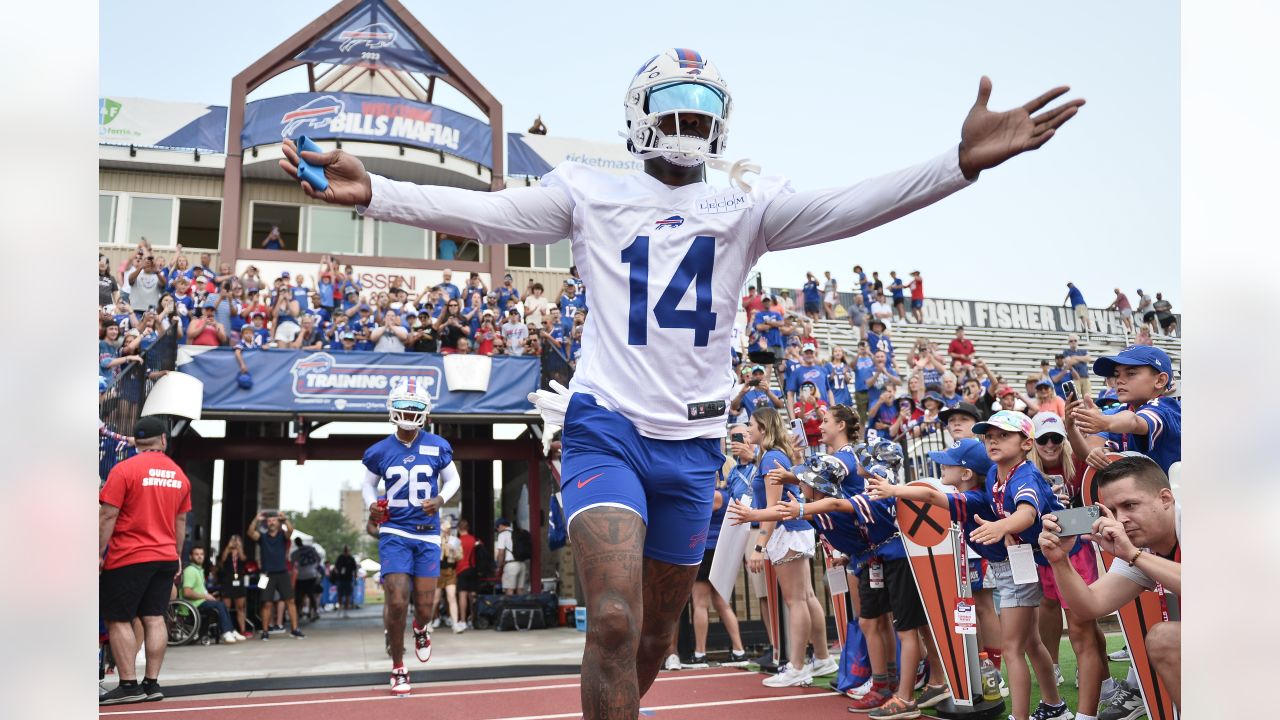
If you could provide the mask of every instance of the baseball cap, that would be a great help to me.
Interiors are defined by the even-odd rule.
[[[986,476],[992,464],[983,442],[975,438],[966,438],[956,442],[951,448],[941,451],[933,451],[929,453],[929,459],[937,464],[947,466],[958,466],[972,470],[980,477]]]
[[[1016,391],[1010,386],[1005,385],[1000,387],[997,391],[996,395],[998,399],[1010,394],[1016,394]]]
[[[970,416],[976,421],[982,418],[976,406],[971,403],[961,401],[956,407],[943,410],[938,414],[943,423],[947,423],[952,415],[957,414],[961,414]]]
[[[498,517],[495,522],[495,529],[505,526],[509,526],[511,525],[510,521],[503,517]]]
[[[1168,374],[1172,381],[1173,375],[1171,361],[1167,353],[1158,347],[1143,345],[1133,345],[1123,350],[1116,355],[1098,358],[1093,365],[1093,372],[1103,377],[1112,377],[1117,365],[1142,366],[1152,366],[1156,371]]]
[[[284,278],[290,277],[290,273],[287,271],[285,271],[281,273],[281,277]]]
[[[202,305],[202,308],[215,308],[217,303],[211,298],[210,299],[206,299]]]
[[[134,437],[138,439],[150,439],[167,435],[168,431],[167,424],[164,420],[157,416],[144,416],[136,423],[134,431]]]
[[[973,426],[973,433],[978,434],[985,434],[991,427],[1015,433],[1020,433],[1029,438],[1035,437],[1034,425],[1031,419],[1023,413],[1015,411],[1001,410],[992,415],[990,419],[985,422],[979,422]]]
[[[760,372],[762,373],[765,372],[765,368],[761,365],[756,365],[751,368],[751,373]]]
[[[874,325],[879,324],[883,330],[887,326],[885,322],[882,318],[876,317],[872,317],[869,322],[869,327],[873,327]]]
[[[1065,438],[1065,426],[1062,418],[1055,413],[1046,411],[1043,411],[1036,414],[1033,420],[1034,426],[1034,437],[1038,439],[1043,436],[1049,434],[1057,434]]]
[[[805,343],[802,347],[802,352],[816,352],[816,347],[811,343]]]
[[[1053,383],[1049,380],[1045,378],[1041,378],[1035,385],[1036,388],[1045,387],[1053,388]]]
[[[520,313],[520,311],[516,308],[512,308],[508,309],[507,314],[512,315],[517,315],[517,317]]]
[[[347,331],[341,335],[341,339],[346,340],[355,340],[356,338],[355,333],[351,331]]]
[[[366,303],[361,303],[358,309],[361,311],[366,311],[371,310],[371,307]]]

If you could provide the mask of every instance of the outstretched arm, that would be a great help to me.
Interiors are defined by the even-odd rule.
[[[1072,100],[1042,112],[1043,108],[1070,89],[1064,86],[1051,90],[1017,108],[997,113],[986,108],[993,84],[985,75],[980,81],[977,98],[962,125],[960,146],[924,163],[844,188],[781,195],[766,207],[761,219],[760,252],[807,246],[853,236],[934,203],[977,179],[980,173],[1026,151],[1038,149],[1052,138],[1057,128],[1074,116],[1085,100]]]
[[[307,181],[302,183],[303,191],[311,197],[342,205],[355,206],[369,217],[477,239],[483,244],[529,243],[534,244],[552,244],[569,236],[572,222],[572,204],[565,191],[547,187],[519,188],[494,192],[484,192],[439,186],[424,186],[392,180],[367,173],[359,159],[339,149],[323,153],[306,152],[304,159],[310,164],[324,167],[329,186],[324,192],[316,192]],[[286,174],[297,179],[298,151],[293,142],[287,138],[282,146],[285,156],[279,163]]]

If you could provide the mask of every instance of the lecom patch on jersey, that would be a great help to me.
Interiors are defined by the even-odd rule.
[[[750,208],[752,204],[750,197],[744,193],[735,191],[715,196],[698,200],[697,205],[698,212],[706,214],[717,214],[741,211]]]

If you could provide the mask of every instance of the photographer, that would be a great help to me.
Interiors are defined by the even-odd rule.
[[[431,318],[431,308],[429,304],[425,310],[414,317],[411,324],[410,333],[406,343],[407,348],[414,352],[437,352],[438,342]]]
[[[214,318],[213,309],[216,303],[212,300],[205,300],[201,307],[196,310],[194,316],[187,329],[187,344],[207,346],[221,346],[228,344],[228,335],[225,327]]]
[[[1096,478],[1102,515],[1084,538],[1098,543],[1102,550],[1116,556],[1109,570],[1090,586],[1080,577],[1067,554],[1075,538],[1058,536],[1061,530],[1056,514],[1045,514],[1038,544],[1050,568],[1059,592],[1076,615],[1090,620],[1109,615],[1147,590],[1159,592],[1168,622],[1155,618],[1145,637],[1148,657],[1162,683],[1167,687],[1175,705],[1180,706],[1181,670],[1181,597],[1180,510],[1164,471],[1151,459],[1137,454],[1115,460],[1098,472]],[[1133,694],[1127,689],[1112,699],[1112,705],[1127,704]]]
[[[529,336],[528,327],[520,320],[520,311],[513,307],[507,311],[506,320],[501,326],[501,333],[506,342],[508,354],[517,356],[525,354],[525,342]]]
[[[735,416],[745,411],[748,418],[757,408],[770,404],[775,408],[780,410],[784,408],[784,402],[769,386],[765,376],[765,368],[759,364],[751,369],[750,378],[740,385],[731,402],[729,414]]]
[[[129,292],[129,301],[134,310],[136,316],[140,318],[142,313],[148,309],[153,309],[159,305],[159,299],[164,287],[164,283],[152,253],[139,250],[135,255],[135,264],[128,276]]]
[[[281,346],[287,346],[294,340],[301,330],[297,320],[298,313],[297,304],[293,299],[289,289],[284,286],[275,299],[272,311],[272,322],[274,330],[274,341]]]
[[[440,351],[444,354],[451,354],[458,351],[458,340],[471,334],[471,329],[469,325],[464,319],[459,309],[459,300],[451,299],[445,304],[445,308],[433,325],[440,345]]]

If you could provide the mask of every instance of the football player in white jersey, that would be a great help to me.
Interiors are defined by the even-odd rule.
[[[377,523],[382,580],[386,593],[384,619],[393,665],[389,687],[394,696],[410,693],[409,674],[403,663],[405,626],[409,594],[413,592],[415,653],[421,662],[427,662],[431,655],[430,625],[435,609],[433,600],[440,569],[440,508],[460,488],[460,477],[452,459],[452,448],[445,439],[423,430],[430,408],[430,394],[418,378],[410,376],[393,384],[386,404],[397,431],[370,447],[362,457],[366,470],[362,493],[373,523]],[[378,498],[378,484],[384,484],[385,506]]]
[[[654,680],[701,563],[722,439],[732,378],[729,347],[738,294],[751,267],[765,252],[807,246],[853,236],[933,203],[975,181],[980,172],[1045,144],[1085,101],[1077,99],[1044,109],[1069,88],[1059,87],[1004,113],[987,109],[992,82],[981,78],[977,99],[961,126],[961,143],[918,165],[846,187],[798,192],[783,178],[761,176],[750,190],[713,187],[706,182],[705,164],[725,155],[732,111],[730,90],[715,66],[690,49],[665,49],[636,70],[624,97],[628,149],[645,162],[643,174],[614,176],[577,163],[561,163],[535,187],[486,192],[400,182],[367,173],[359,159],[340,150],[303,155],[308,164],[323,167],[329,186],[321,193],[302,181],[307,196],[352,206],[367,216],[477,239],[481,244],[550,244],[570,237],[575,261],[591,293],[593,310],[585,323],[582,354],[568,391],[540,391],[537,402],[546,423],[563,427],[562,494],[587,607],[588,626],[581,687],[585,718],[636,718],[640,699]],[[285,139],[282,169],[296,179],[299,156],[293,142]]]

